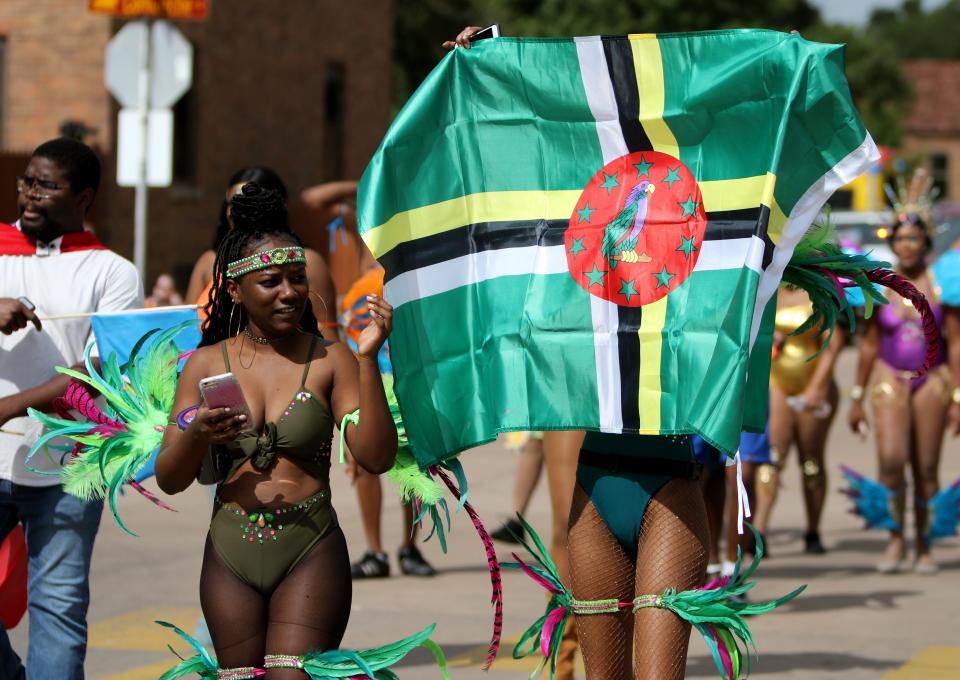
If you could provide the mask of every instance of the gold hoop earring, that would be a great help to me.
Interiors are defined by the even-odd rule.
[[[320,294],[315,291],[311,290],[309,292],[310,295],[314,295],[320,302],[323,308],[324,312],[323,316],[325,317],[329,312],[325,302]]]

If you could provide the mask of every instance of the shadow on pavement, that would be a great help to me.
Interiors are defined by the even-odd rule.
[[[894,590],[889,591],[876,591],[869,593],[835,594],[825,595],[814,595],[805,596],[805,593],[779,608],[778,611],[800,613],[836,610],[851,608],[880,609],[895,609],[899,606],[897,599],[922,595],[922,591]]]

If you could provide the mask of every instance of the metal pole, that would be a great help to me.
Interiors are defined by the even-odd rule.
[[[134,263],[146,286],[146,253],[148,198],[147,177],[147,155],[149,132],[148,126],[150,99],[152,44],[152,23],[150,19],[141,19],[146,29],[146,39],[141,45],[138,74],[138,99],[137,108],[141,131],[141,155],[138,181],[135,190],[134,235]]]

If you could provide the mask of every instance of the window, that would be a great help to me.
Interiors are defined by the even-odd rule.
[[[344,178],[344,138],[345,130],[344,111],[345,107],[344,96],[345,68],[341,63],[331,63],[327,65],[325,84],[324,108],[323,151],[323,181],[336,181]]]
[[[199,99],[197,94],[199,87],[196,72],[196,65],[194,69],[193,83],[189,90],[174,104],[173,111],[174,122],[173,141],[173,184],[188,185],[196,184],[198,145],[197,124]],[[194,65],[198,62],[196,48],[194,47]]]
[[[949,159],[948,155],[941,153],[935,153],[930,155],[930,170],[934,188],[939,191],[939,198],[947,198],[949,195]]]

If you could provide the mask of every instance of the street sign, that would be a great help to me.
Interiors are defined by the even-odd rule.
[[[134,18],[153,17],[158,18],[202,20],[209,18],[210,8],[210,0],[89,0],[89,9],[94,12],[107,14],[119,17]]]
[[[125,25],[107,45],[105,63],[105,83],[107,88],[123,107],[137,107],[141,95],[140,88],[146,84],[140,79],[140,67],[142,50],[146,49],[147,36],[151,35],[149,60],[151,65],[149,81],[150,95],[149,100],[151,108],[162,108],[172,106],[191,87],[193,71],[193,49],[191,44],[173,24],[167,21],[154,21],[149,29],[144,22],[132,22]]]
[[[167,108],[151,110],[147,117],[147,132],[144,136],[140,111],[135,108],[121,109],[118,115],[117,142],[117,182],[119,186],[134,187],[140,183],[143,164],[146,163],[146,185],[150,187],[168,187],[172,184],[173,112]]]

